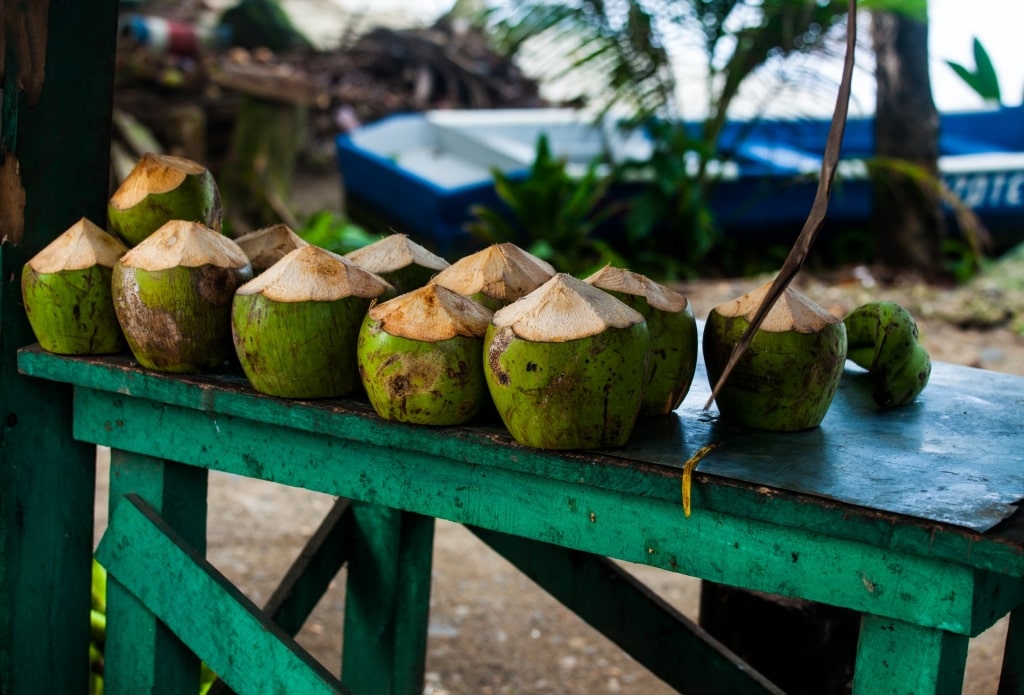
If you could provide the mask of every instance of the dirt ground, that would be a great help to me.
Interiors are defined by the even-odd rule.
[[[432,695],[612,693],[655,695],[672,691],[542,591],[459,525],[439,520],[436,531],[425,693]],[[801,289],[838,315],[870,299],[891,299],[905,304],[919,320],[923,342],[935,359],[1024,375],[1024,338],[1020,333],[1022,300],[1011,279],[1024,286],[1024,270],[1009,268],[1010,281],[982,279],[969,287],[952,290],[917,286],[881,287],[865,269],[851,269],[832,277],[801,279]],[[263,604],[298,551],[332,505],[332,499],[319,494],[218,473],[210,473],[208,558],[258,604]],[[344,593],[343,571],[297,638],[317,658],[335,672],[339,669]],[[973,695],[995,694],[1005,628],[1005,620],[971,642],[964,692]],[[685,615],[697,619],[698,581],[642,566],[625,565]],[[713,306],[755,287],[762,279],[704,281],[680,286],[702,319]],[[97,538],[106,522],[107,452],[100,449],[97,504]]]

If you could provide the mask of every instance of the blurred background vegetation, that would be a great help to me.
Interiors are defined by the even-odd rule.
[[[789,247],[784,242],[740,243],[723,234],[707,201],[720,179],[718,138],[746,85],[765,68],[842,51],[847,3],[834,0],[460,0],[432,26],[419,28],[349,27],[336,48],[318,50],[274,0],[241,0],[213,10],[206,2],[125,2],[125,16],[160,17],[194,29],[197,37],[190,51],[155,50],[124,22],[118,60],[119,141],[114,174],[142,150],[160,148],[202,160],[217,174],[225,199],[231,233],[238,234],[283,220],[313,243],[345,252],[386,234],[376,219],[361,219],[345,201],[312,212],[293,209],[296,171],[333,177],[332,144],[335,134],[396,112],[448,108],[534,107],[551,105],[540,97],[540,82],[574,85],[563,99],[596,120],[612,114],[624,128],[644,128],[655,145],[648,160],[617,162],[598,157],[582,176],[572,175],[542,139],[526,178],[494,174],[502,208],[476,210],[471,230],[480,243],[512,240],[568,272],[583,273],[609,261],[661,279],[748,274],[776,269]],[[876,219],[820,242],[813,261],[822,264],[879,263],[932,280],[966,279],[979,267],[985,254],[983,227],[963,208],[957,235],[945,230],[941,206],[955,204],[937,176],[936,129],[921,128],[917,144],[896,137],[897,151],[880,152],[868,169],[896,198],[903,215],[896,222]],[[908,66],[888,101],[911,104],[916,111],[886,111],[886,95],[879,93],[879,124],[911,117],[926,125],[936,120],[927,74],[912,69],[927,58],[927,0],[866,0],[860,3],[864,70],[874,70],[874,53]],[[951,65],[982,96],[999,102],[998,83],[981,43],[975,46],[976,66]],[[704,77],[700,88],[686,91],[696,103],[680,103],[678,66],[668,47],[685,40]],[[834,98],[835,86],[827,76],[799,67],[791,78]],[[625,198],[607,192],[628,182],[632,193]],[[683,121],[683,113],[700,113],[700,118]],[[535,80],[520,68],[531,63]]]

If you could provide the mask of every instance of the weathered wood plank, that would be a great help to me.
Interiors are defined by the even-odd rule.
[[[107,607],[108,635],[105,646],[105,671],[108,693],[125,693],[156,692],[179,695],[194,695],[199,684],[200,664],[190,650],[147,609],[121,580],[119,575],[108,568]],[[199,553],[206,548],[206,521],[207,473],[205,469],[179,465],[142,455],[112,449],[110,462],[109,515],[111,519],[129,494],[141,496]],[[147,573],[160,574],[163,568],[159,565],[143,568]],[[178,611],[186,613],[193,609],[186,603],[178,602]]]
[[[26,349],[20,356],[21,367],[29,374],[197,409],[217,410],[220,414],[241,416],[270,424],[278,424],[386,446],[446,456],[452,440],[460,442],[457,453],[464,461],[590,485],[609,487],[645,497],[673,501],[679,500],[679,470],[660,466],[649,466],[612,455],[538,452],[515,446],[500,427],[444,428],[429,430],[380,421],[365,403],[349,400],[308,402],[285,402],[255,395],[240,376],[193,376],[173,378],[132,368],[128,359],[68,359]],[[919,554],[1024,577],[1024,534],[996,530],[982,534],[952,526],[937,524],[753,485],[703,474],[698,470],[694,479],[694,508],[699,512],[709,510],[812,531],[827,527],[832,536],[898,551]]]
[[[290,636],[296,635],[327,590],[330,583],[348,560],[352,520],[351,501],[343,498],[338,498],[317,529],[300,552],[263,608],[264,614]],[[232,692],[223,681],[218,680],[209,688],[208,695],[225,695]]]
[[[865,616],[862,621],[853,686],[854,695],[904,695],[959,695],[962,690],[968,638],[964,636],[872,616]]]
[[[78,436],[128,450],[141,450],[174,460],[201,461],[210,468],[278,482],[488,528],[619,559],[638,562],[744,588],[810,599],[968,634],[975,634],[992,613],[976,614],[975,569],[908,553],[900,553],[807,531],[705,510],[685,520],[678,505],[595,486],[515,473],[506,469],[464,464],[457,450],[461,440],[450,440],[451,458],[423,455],[329,436],[117,396],[81,388],[77,394],[75,427]],[[1008,606],[1021,598],[1020,582],[1005,581],[1003,586],[986,588]],[[154,440],[148,433],[159,430],[164,435]],[[515,455],[530,456],[530,452],[519,449]]]
[[[355,502],[353,506],[353,519],[345,602],[343,680],[354,692],[387,695],[417,695],[422,692],[426,649],[433,545],[434,519],[376,505]]]
[[[277,626],[265,619],[261,611],[167,524],[151,506],[138,496],[130,495],[118,505],[97,551],[97,557],[113,576],[180,639],[189,645],[236,692],[255,695],[263,693],[339,693],[348,692],[336,679]],[[144,692],[164,692],[160,687]]]
[[[473,527],[471,531],[550,594],[675,689],[695,695],[706,694],[778,693],[782,692],[732,654],[695,624],[677,611],[620,567],[605,558]]]
[[[7,36],[0,132],[0,332],[0,646],[0,691],[11,695],[84,691],[88,682],[89,587],[92,538],[93,447],[70,440],[70,391],[66,386],[27,379],[16,371],[16,349],[35,341],[21,305],[20,280],[22,264],[83,215],[102,223],[105,218],[117,1],[103,0],[89,3],[50,2],[8,3],[0,21],[0,36]],[[13,43],[25,31],[19,50],[30,51],[19,55]],[[31,95],[19,91],[19,76]],[[26,12],[35,14],[32,21],[22,21]]]

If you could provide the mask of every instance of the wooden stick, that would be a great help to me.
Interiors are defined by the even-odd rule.
[[[849,0],[846,48],[843,70],[833,117],[830,126],[823,157],[819,182],[811,210],[798,237],[746,330],[736,344],[704,407],[706,411],[718,395],[735,366],[748,348],[765,317],[802,267],[814,240],[823,225],[833,184],[846,124],[850,96],[856,39],[856,0]]]

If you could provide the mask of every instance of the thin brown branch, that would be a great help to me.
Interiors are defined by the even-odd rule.
[[[747,328],[735,346],[704,407],[708,409],[721,390],[729,376],[748,348],[765,317],[800,270],[825,219],[838,162],[846,124],[850,97],[856,42],[856,0],[849,0],[847,26],[846,54],[834,112],[830,126],[822,162],[820,178],[811,210],[798,237]]]

